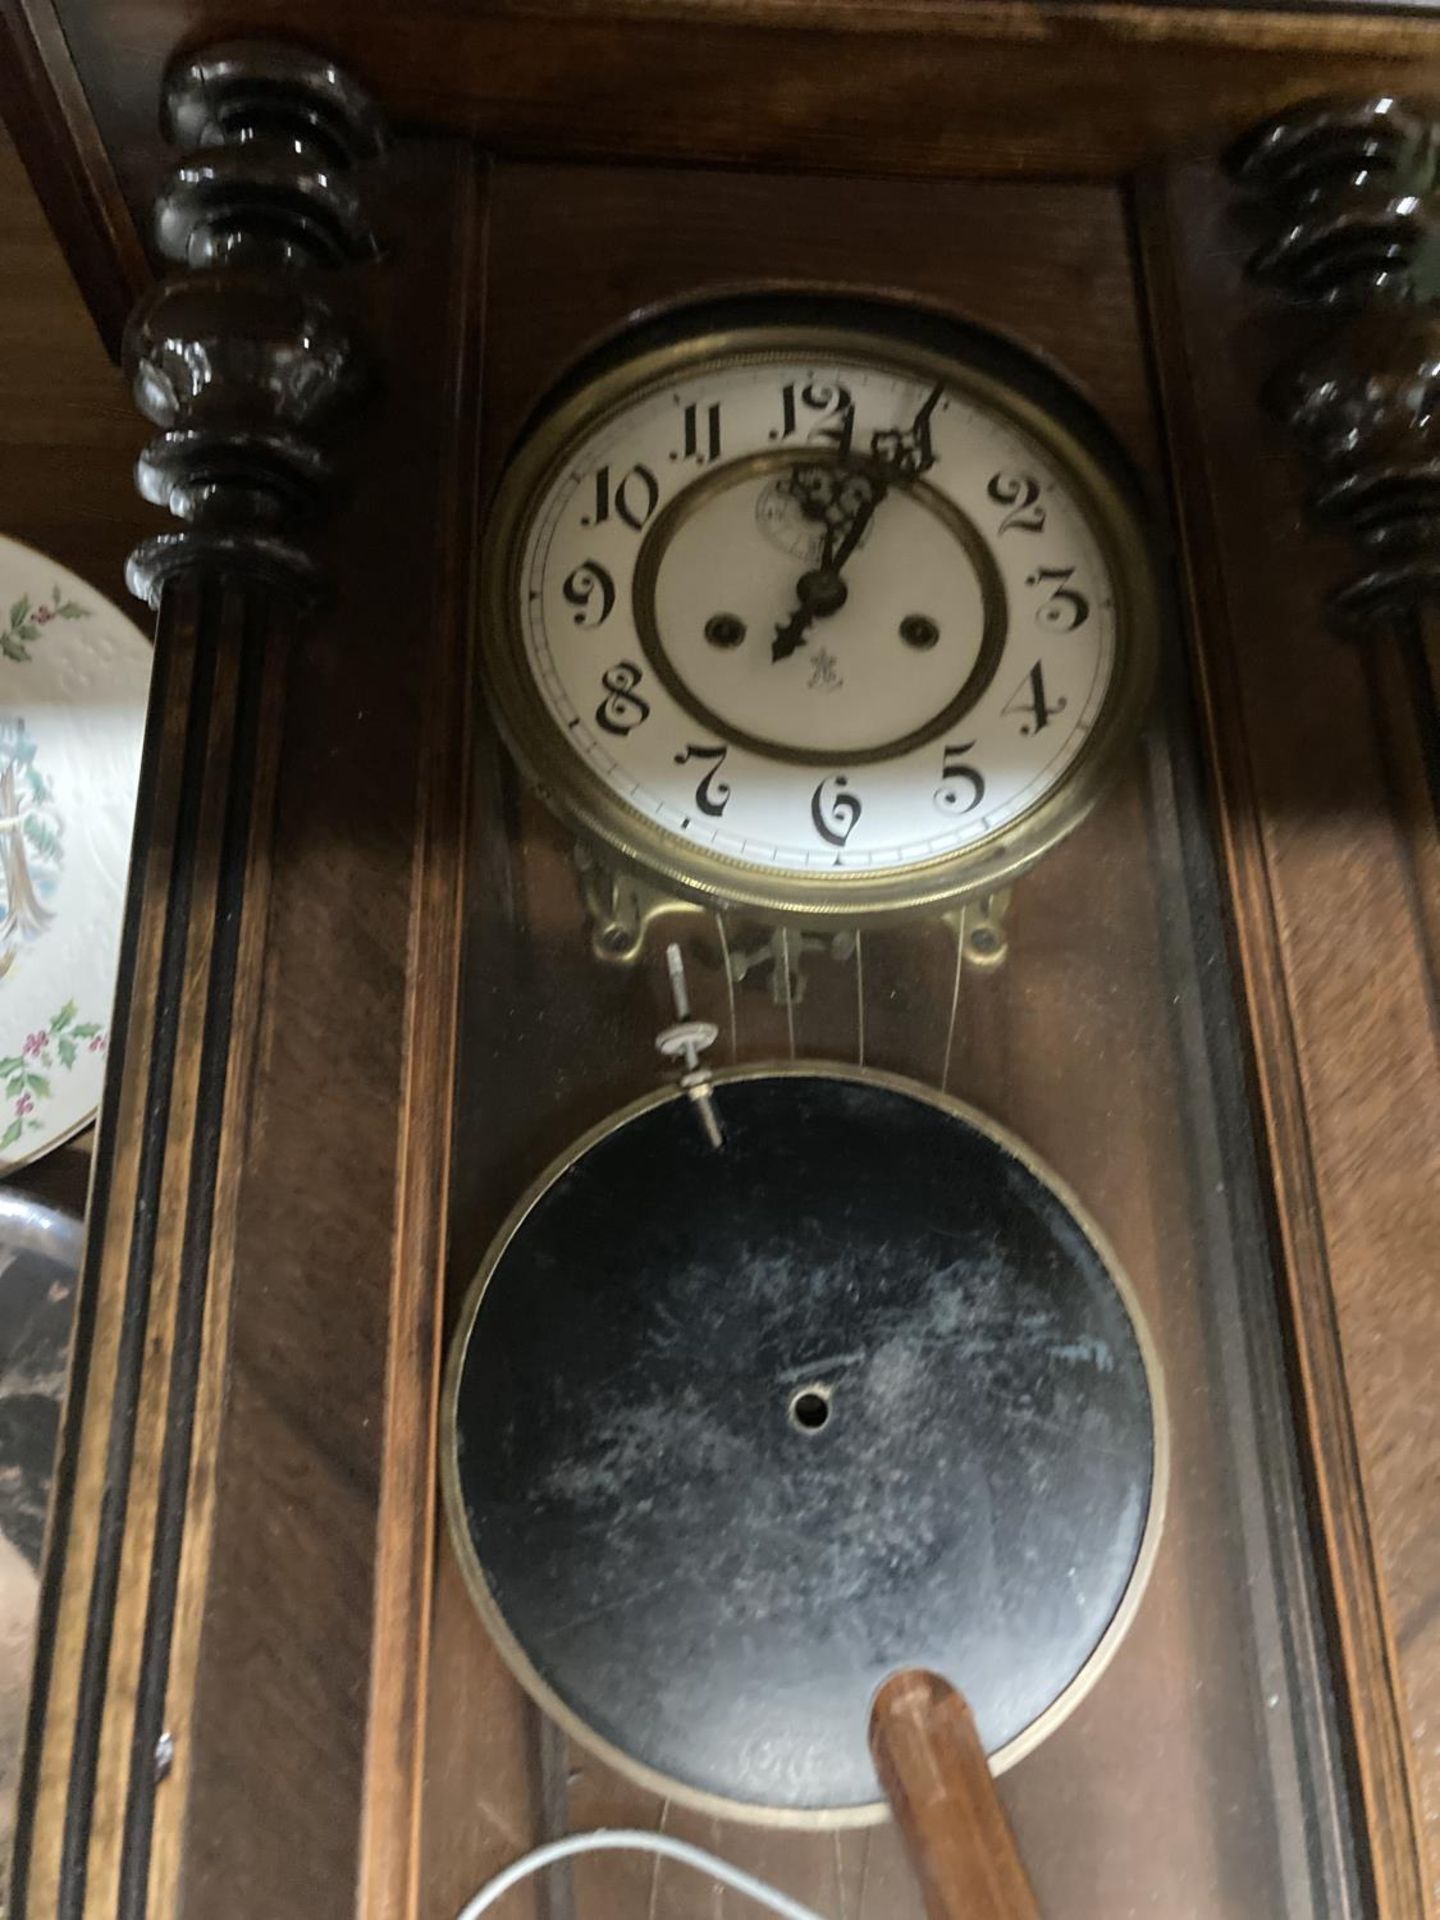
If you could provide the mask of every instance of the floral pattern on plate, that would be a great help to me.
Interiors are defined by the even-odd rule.
[[[0,1173],[9,1172],[68,1138],[93,1118],[102,1085],[150,670],[150,645],[132,623],[79,580],[38,554],[0,535]]]

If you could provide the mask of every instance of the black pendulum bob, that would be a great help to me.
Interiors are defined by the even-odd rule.
[[[683,1093],[641,1100],[584,1139],[531,1190],[497,1238],[472,1289],[451,1360],[444,1473],[453,1534],[473,1592],[501,1647],[533,1695],[578,1738],[659,1790],[736,1815],[801,1823],[863,1821],[883,1811],[865,1732],[874,1689],[897,1667],[934,1668],[967,1695],[993,1766],[1027,1752],[1084,1693],[1124,1632],[1152,1557],[1163,1503],[1165,1443],[1158,1368],[1127,1283],[1072,1199],[1015,1142],[965,1107],[910,1083],[857,1069],[806,1066],[716,1074],[712,1093],[724,1144],[713,1148]]]

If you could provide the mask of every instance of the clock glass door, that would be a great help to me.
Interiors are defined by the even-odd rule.
[[[839,1920],[920,1920],[923,1909],[893,1829],[840,1763],[809,1806],[749,1790],[725,1722],[743,1687],[672,1628],[728,1527],[740,1550],[783,1510],[763,1622],[851,1564],[825,1516],[884,1464],[948,1437],[932,1372],[891,1394],[871,1444],[844,1459],[850,1407],[955,1333],[946,1306],[889,1294],[885,1250],[919,1221],[926,1235],[982,1230],[1036,1286],[1063,1244],[1064,1311],[1037,1294],[996,1357],[966,1355],[972,1439],[940,1477],[1018,1566],[1033,1549],[1035,1617],[1088,1622],[1028,1703],[993,1694],[1000,1785],[1043,1912],[1341,1916],[1358,1910],[1339,1729],[1306,1526],[1203,800],[1197,786],[1182,609],[1169,585],[1158,436],[1124,204],[1101,187],[800,180],[501,166],[489,194],[463,1028],[451,1176],[449,1333],[458,1332],[441,1442],[455,1542],[440,1545],[426,1672],[421,1912],[441,1915],[525,1847],[574,1829],[646,1827],[694,1839]],[[653,1920],[695,1911],[695,1883],[676,1867],[610,1854],[577,1862],[529,1911]],[[828,1231],[835,1291],[798,1333],[779,1253]],[[729,1479],[726,1515],[711,1500],[728,1406],[775,1418]],[[540,1481],[594,1517],[591,1604]],[[1055,1482],[1004,1520],[996,1490],[1018,1471]],[[1043,1322],[1044,1388],[1016,1355]],[[606,1394],[609,1479],[594,1476],[593,1440]],[[684,1272],[708,1272],[709,1292],[685,1292]]]

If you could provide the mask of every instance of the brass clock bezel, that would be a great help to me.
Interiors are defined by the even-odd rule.
[[[501,477],[483,542],[480,668],[496,723],[524,773],[560,818],[611,861],[713,909],[744,908],[777,920],[858,922],[906,916],[947,906],[1006,887],[1081,822],[1116,772],[1143,719],[1155,673],[1161,602],[1154,567],[1129,486],[1119,477],[1124,458],[1105,444],[1103,429],[1085,435],[1024,389],[1023,375],[1001,377],[965,358],[910,339],[901,326],[761,322],[705,330],[617,361],[573,388],[528,434]],[[974,845],[909,867],[862,871],[775,872],[693,845],[629,807],[570,748],[538,689],[525,652],[520,567],[534,515],[555,479],[573,460],[574,445],[642,398],[703,367],[854,357],[948,386],[1009,421],[1040,444],[1079,504],[1104,557],[1113,587],[1117,657],[1113,678],[1089,737],[1056,786],[1021,815]],[[1036,368],[1035,386],[1054,379]]]

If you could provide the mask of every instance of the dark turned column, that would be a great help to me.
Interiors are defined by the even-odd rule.
[[[185,153],[161,184],[155,206],[154,247],[173,269],[134,313],[123,356],[140,411],[159,429],[136,469],[141,492],[181,521],[134,552],[128,580],[157,613],[154,677],[114,1016],[115,1038],[93,1174],[90,1235],[59,1470],[16,1859],[15,1910],[65,1920],[168,1909],[192,1756],[184,1722],[199,1648],[214,1474],[196,1435],[218,1418],[231,1313],[236,1198],[261,1010],[274,796],[290,647],[325,583],[302,541],[335,484],[329,437],[365,384],[359,326],[350,314],[352,279],[379,251],[365,215],[365,171],[384,146],[374,109],[343,75],[319,58],[257,43],[220,47],[178,63],[166,81],[163,130]]]
[[[1227,158],[1231,175],[1247,197],[1246,216],[1258,232],[1248,271],[1316,318],[1314,337],[1267,383],[1266,402],[1292,433],[1314,476],[1308,503],[1318,522],[1345,530],[1361,549],[1365,568],[1336,591],[1329,603],[1336,628],[1350,636],[1395,629],[1440,594],[1440,106],[1386,97],[1296,108],[1253,131]]]
[[[1390,805],[1406,855],[1432,970],[1440,966],[1440,867],[1435,856],[1440,819],[1440,103],[1386,96],[1297,107],[1256,129],[1228,155],[1229,172],[1246,195],[1240,215],[1253,234],[1248,274],[1289,300],[1294,343],[1263,384],[1263,402],[1285,426],[1309,473],[1305,504],[1316,527],[1344,535],[1359,552],[1361,567],[1328,593],[1329,624],[1340,638],[1363,643],[1360,667],[1381,749]]]

